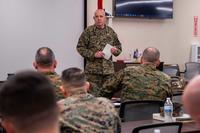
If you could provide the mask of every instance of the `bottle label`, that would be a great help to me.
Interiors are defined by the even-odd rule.
[[[164,111],[167,112],[173,112],[173,107],[171,106],[164,106]]]

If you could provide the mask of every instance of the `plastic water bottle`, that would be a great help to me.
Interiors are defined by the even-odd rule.
[[[154,133],[160,133],[160,129],[154,129]]]
[[[164,116],[165,122],[173,122],[172,116],[173,112],[173,104],[170,98],[167,98],[164,104]]]

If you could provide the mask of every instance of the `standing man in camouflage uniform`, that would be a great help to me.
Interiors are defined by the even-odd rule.
[[[117,73],[104,84],[103,89],[101,89],[100,96],[111,98],[115,92],[121,90],[121,101],[138,100],[165,100],[166,97],[171,96],[172,96],[172,91],[170,83],[170,77],[164,73],[156,69],[156,66],[158,66],[160,62],[159,57],[160,57],[160,53],[157,48],[149,47],[144,50],[141,60],[141,65],[139,66],[128,67],[122,70]]]
[[[55,56],[53,52],[50,48],[46,47],[42,47],[38,49],[35,56],[35,62],[33,62],[33,65],[38,72],[40,72],[49,78],[53,85],[55,86],[57,99],[58,100],[65,98],[65,96],[61,89],[60,88],[61,84],[61,80],[60,77],[55,71],[57,64],[57,60],[56,62]]]
[[[68,95],[69,96],[65,99],[59,101],[59,105],[61,112],[60,122],[61,124],[61,133],[70,133],[74,132],[83,133],[117,133],[121,131],[120,129],[121,129],[120,119],[113,105],[108,99],[100,97],[97,98],[87,93],[87,90],[89,86],[89,84],[86,80],[84,72],[78,68],[71,68],[64,70],[62,73],[62,77],[61,77],[63,84],[62,86]]]
[[[110,51],[111,51],[112,55],[117,56],[121,53],[121,49],[122,50],[120,41],[118,39],[117,35],[112,28],[106,25],[105,22],[106,22],[105,11],[101,9],[97,9],[95,13],[93,19],[94,17],[95,24],[86,28],[86,29],[82,34],[79,39],[77,47],[77,50],[82,57],[84,57],[84,58],[86,62],[85,71],[88,81],[95,83],[98,87],[102,87],[102,85],[114,72],[114,67],[111,57],[109,60],[105,59],[104,58],[105,53],[103,53],[103,50],[107,43],[113,46]]]

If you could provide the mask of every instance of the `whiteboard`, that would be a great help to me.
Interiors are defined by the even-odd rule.
[[[34,69],[32,65],[36,51],[40,47],[45,46],[49,47],[54,51],[58,64],[56,71],[60,74],[63,70],[71,66],[83,68],[83,60],[81,56],[76,52],[76,47],[79,37],[82,32],[84,28],[84,0],[0,0],[0,65],[1,63],[0,72],[0,80],[5,80],[7,77],[7,73],[15,73],[22,70],[27,69]]]

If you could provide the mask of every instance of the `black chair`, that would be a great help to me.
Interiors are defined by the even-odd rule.
[[[155,113],[159,113],[160,111],[160,106],[161,108],[164,104],[163,101],[155,100],[136,100],[132,101],[129,101],[121,103],[119,114],[123,122],[128,121],[134,121],[141,120],[152,119],[152,114]]]
[[[171,77],[180,76],[180,70],[178,64],[165,64],[163,67],[163,72],[170,76]]]
[[[175,102],[182,104],[182,96],[183,92],[173,92],[172,101]]]
[[[8,80],[14,76],[16,74],[12,73],[8,73],[7,76],[7,80]]]
[[[151,124],[147,125],[139,126],[133,129],[132,133],[153,133],[155,129],[159,129],[160,131],[160,133],[181,133],[182,123],[180,122],[169,122],[167,123],[161,123]]]
[[[161,71],[163,71],[164,63],[165,62],[160,62],[160,63],[156,68]]]
[[[185,64],[185,68],[184,77],[186,81],[188,81],[197,75],[199,75],[200,73],[200,63],[196,62],[188,62],[186,63]]]
[[[0,81],[0,88],[2,86],[5,81]]]

